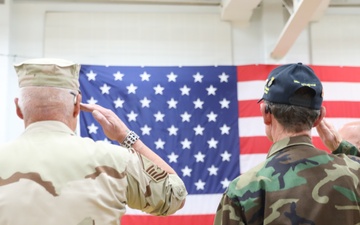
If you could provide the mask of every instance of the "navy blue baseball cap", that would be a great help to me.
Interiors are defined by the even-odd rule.
[[[263,97],[258,101],[265,100],[275,103],[299,106],[308,108],[313,109],[319,110],[321,107],[323,99],[323,88],[321,83],[319,79],[311,68],[301,63],[297,63],[295,64],[288,64],[277,67],[271,71],[267,79],[265,84]],[[306,93],[311,93],[311,97],[307,96],[308,97],[296,94],[301,90],[308,89]]]

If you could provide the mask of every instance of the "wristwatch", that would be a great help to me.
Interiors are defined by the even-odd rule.
[[[121,145],[127,148],[131,148],[134,143],[139,139],[139,136],[133,131],[128,131],[126,136],[124,140]]]

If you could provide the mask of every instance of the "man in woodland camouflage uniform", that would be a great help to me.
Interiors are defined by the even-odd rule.
[[[270,73],[267,79],[260,108],[267,136],[273,143],[264,162],[241,175],[232,181],[223,196],[218,207],[214,223],[216,225],[230,225],[235,224],[258,225],[262,224],[271,225],[278,225],[282,224],[291,225],[349,225],[360,224],[360,158],[351,155],[339,154],[330,154],[313,146],[311,139],[311,129],[319,124],[325,115],[325,109],[322,105],[323,97],[323,91],[322,84],[311,68],[299,63],[279,66]],[[348,142],[344,142],[340,150],[355,149]],[[352,151],[355,155],[358,151]]]
[[[101,225],[120,224],[121,217],[125,212],[126,205],[132,208],[141,210],[149,214],[163,216],[173,214],[184,205],[187,192],[183,182],[169,165],[145,145],[133,131],[129,131],[125,124],[111,111],[97,105],[82,104],[78,78],[80,66],[68,61],[57,59],[33,59],[15,66],[19,81],[20,97],[15,99],[17,115],[24,121],[25,131],[15,140],[0,146],[0,225]],[[95,119],[99,122],[108,138],[118,141],[122,146],[114,145],[101,141],[95,142],[88,138],[83,138],[75,134],[77,119],[80,110],[91,112]]]

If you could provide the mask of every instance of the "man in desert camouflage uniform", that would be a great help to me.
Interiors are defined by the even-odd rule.
[[[24,120],[25,130],[15,141],[0,145],[0,225],[101,225],[120,224],[126,205],[132,208],[141,210],[149,214],[163,216],[173,214],[183,206],[187,192],[183,182],[170,166],[144,144],[134,132],[128,130],[126,126],[113,112],[98,105],[90,105],[81,103],[81,96],[78,79],[80,66],[68,61],[57,59],[32,59],[15,66],[19,81],[20,97],[15,99],[17,115]],[[83,138],[75,134],[77,119],[80,110],[91,112],[95,119],[99,122],[108,138],[118,141],[122,146],[114,145],[101,141],[95,142],[88,138]]]
[[[320,123],[325,114],[325,109],[322,105],[323,97],[323,91],[322,84],[311,68],[299,63],[279,66],[270,73],[267,79],[260,108],[265,126],[266,135],[273,143],[264,162],[244,173],[232,181],[221,199],[215,218],[214,225],[231,225],[235,224],[258,225],[262,224],[271,225],[278,225],[282,224],[291,225],[351,225],[360,224],[360,158],[351,155],[339,154],[329,154],[325,151],[315,148],[311,140],[311,129]],[[344,141],[339,151],[346,151],[356,154],[352,145]],[[326,128],[326,124],[321,124],[320,130]]]

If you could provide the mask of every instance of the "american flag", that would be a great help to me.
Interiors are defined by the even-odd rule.
[[[169,217],[157,217],[146,215],[136,210],[128,209],[127,215],[123,219],[123,224],[151,224],[155,225],[176,224],[199,224],[208,225],[212,224],[216,209],[222,194],[232,179],[264,160],[271,144],[265,135],[264,127],[257,102],[262,95],[265,80],[269,72],[277,65],[211,66],[158,67],[114,66],[82,65],[80,73],[80,85],[83,97],[83,102],[99,104],[114,111],[125,123],[141,137],[142,141],[170,164],[184,181],[189,193],[185,206],[174,215]],[[324,105],[328,108],[327,117],[336,126],[360,118],[360,98],[355,94],[360,85],[360,69],[353,67],[336,67],[312,66],[323,82],[325,91],[324,96]],[[104,140],[110,142],[104,135],[100,126],[89,113],[80,113],[80,134],[95,140]],[[325,149],[315,131],[314,142],[319,147]]]
[[[238,112],[237,96],[236,67],[232,66],[174,67],[136,67],[98,66],[82,65],[80,79],[83,102],[99,104],[114,111],[126,124],[140,136],[143,142],[169,163],[183,180],[190,195],[207,195],[211,196],[224,192],[231,180],[240,174],[239,161]],[[89,113],[82,113],[80,117],[80,134],[96,140],[104,140],[108,141],[97,123]]]

